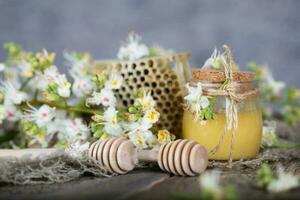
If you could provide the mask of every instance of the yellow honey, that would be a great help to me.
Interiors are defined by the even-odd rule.
[[[256,157],[259,151],[261,141],[262,133],[262,113],[258,110],[254,110],[252,111],[243,111],[238,113],[238,127],[235,134],[235,140],[233,144],[233,160],[244,159],[248,159]],[[216,118],[212,120],[208,120],[200,122],[194,120],[194,116],[190,111],[185,111],[183,118],[183,131],[182,136],[183,138],[192,139],[196,141],[205,146],[208,152],[210,151],[217,145],[225,126],[226,122],[226,118],[224,113],[216,114]],[[221,144],[215,154],[209,155],[209,159],[220,160],[229,160],[231,139],[232,136],[231,131],[227,131]]]

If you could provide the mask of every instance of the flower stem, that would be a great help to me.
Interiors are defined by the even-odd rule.
[[[1,135],[0,138],[0,144],[8,141],[13,139],[17,134],[18,132],[16,130],[12,130],[12,131],[0,134]]]
[[[38,96],[39,89],[36,89],[34,95],[34,100],[37,100]]]
[[[295,148],[300,148],[300,144],[296,144],[282,143],[278,142],[276,143],[275,143],[271,146],[274,148],[280,148],[295,149],[293,148],[297,149]]]
[[[82,113],[87,114],[99,114],[102,112],[93,109],[80,107],[78,106],[71,106],[59,104],[54,102],[50,102],[41,100],[32,100],[28,101],[29,104],[35,106],[39,106],[45,104],[51,107],[55,107],[55,108],[72,112]]]
[[[34,76],[31,77],[26,79],[22,84],[20,88],[20,91],[24,90],[27,85],[33,77]]]

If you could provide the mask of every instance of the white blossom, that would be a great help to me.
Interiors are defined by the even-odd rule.
[[[5,107],[5,117],[8,121],[15,122],[20,119],[21,119],[22,115],[21,111],[17,109],[15,105],[11,104],[7,104],[9,105],[4,105]]]
[[[51,107],[47,105],[43,105],[38,109],[28,104],[28,107],[31,109],[25,109],[26,113],[24,113],[24,118],[30,121],[32,121],[36,123],[39,127],[43,127],[47,125],[55,116],[55,108],[51,108]]]
[[[149,130],[152,126],[152,124],[148,123],[144,123],[143,120],[138,121],[140,122],[134,122],[126,124],[123,125],[128,132],[128,136],[131,141],[139,148],[146,148],[149,146],[153,146],[156,142],[157,140],[153,133]]]
[[[152,124],[156,123],[159,119],[160,115],[160,113],[156,111],[156,110],[152,108],[152,109],[147,110],[144,115],[143,120],[146,123]]]
[[[13,104],[18,105],[25,101],[27,96],[26,93],[22,92],[15,88],[11,82],[9,81],[7,81],[2,83],[3,87],[1,88],[3,93],[4,93],[5,98],[4,102],[5,100],[4,104]]]
[[[183,98],[187,101],[188,106],[191,110],[191,111],[195,113],[195,119],[196,121],[199,119],[201,111],[201,109],[204,109],[208,107],[210,103],[208,97],[202,95],[202,86],[200,82],[198,82],[196,86],[197,87],[190,86],[188,82],[186,85],[186,87],[188,91],[188,95]]]
[[[108,107],[110,108],[106,109],[102,117],[103,122],[99,123],[104,125],[104,129],[109,135],[118,136],[123,135],[124,132],[121,126],[118,121],[117,115],[118,111],[113,107]]]
[[[46,124],[46,131],[48,135],[53,135],[63,133],[65,130],[65,123],[66,121],[62,119],[55,118],[55,119],[51,121]]]
[[[85,55],[83,56],[79,59],[76,55],[76,53],[72,52],[64,51],[63,54],[64,57],[67,61],[67,65],[72,68],[69,71],[70,75],[75,79],[78,78],[82,78],[86,77],[91,65],[90,61],[90,57]]]
[[[224,54],[221,54],[220,51],[217,50],[217,48],[215,48],[211,56],[211,57],[208,58],[205,62],[202,68],[205,69],[219,69],[221,68],[221,64],[224,59],[225,59]]]
[[[67,98],[70,96],[71,92],[71,85],[68,81],[65,75],[66,74],[60,74],[56,66],[53,65],[45,70],[43,74],[38,74],[38,88],[42,90],[45,90],[48,86],[50,84],[55,84],[57,87],[57,91],[58,95],[62,97]]]
[[[39,89],[41,91],[42,91],[46,90],[49,84],[49,82],[47,78],[39,71],[37,71],[35,76],[34,77],[34,81],[30,82],[30,85],[31,87]]]
[[[59,75],[59,72],[56,66],[52,65],[52,66],[44,70],[44,71],[43,75],[48,84],[52,82],[56,82],[55,81]]]
[[[0,72],[4,71],[5,67],[6,68],[4,63],[0,63]]]
[[[58,86],[58,94],[62,97],[67,98],[69,97],[71,93],[70,89],[71,87],[71,85],[67,80],[64,74],[63,75],[59,75],[56,79],[55,82]]]
[[[276,193],[283,192],[287,191],[294,188],[299,187],[299,177],[293,174],[288,172],[289,173],[284,172],[282,166],[278,166],[277,171],[277,178],[271,181],[271,183],[267,186],[268,191]]]
[[[65,131],[67,119],[67,115],[66,111],[62,110],[56,110],[55,115],[55,116],[54,120],[51,121],[46,124],[46,130],[48,135],[53,135],[57,133],[64,133]]]
[[[274,121],[264,121],[265,125],[263,125],[263,129],[262,134],[263,132],[262,140],[262,144],[260,145],[264,146],[271,147],[277,139],[276,132],[275,133],[276,129],[276,122]]]
[[[139,122],[133,122],[127,123],[123,125],[125,129],[126,130],[127,130],[129,134],[136,132],[140,132],[139,131],[143,132],[149,130],[152,126],[152,124],[148,123],[144,123],[144,121],[142,120],[137,121]]]
[[[220,196],[222,192],[222,188],[220,184],[220,172],[215,170],[208,172],[206,172],[200,176],[199,180],[200,184],[201,190],[209,192],[212,192],[214,195],[219,196]]]
[[[79,63],[81,63],[79,59],[76,58],[73,53],[65,50],[64,52],[63,50],[63,56],[66,60],[68,65],[72,67]]]
[[[143,97],[139,98],[136,99],[136,102],[142,106],[143,111],[146,111],[153,108],[154,107],[156,103],[152,96],[151,97],[151,92],[147,92],[149,93],[145,93]]]
[[[102,105],[106,107],[114,107],[116,103],[116,99],[112,90],[105,88],[98,92],[93,92],[92,97],[88,98],[87,99],[86,101],[87,105]]]
[[[141,43],[141,37],[138,35],[134,33],[130,33],[132,34],[129,34],[128,39],[126,43],[120,47],[118,54],[118,58],[124,60],[135,60],[149,55],[149,51],[148,47],[144,44]]]
[[[21,71],[20,74],[22,77],[29,78],[33,76],[34,74],[34,70],[31,64],[25,61],[20,62],[18,63],[18,67]]]
[[[22,79],[19,75],[20,71],[19,68],[12,66],[8,66],[4,68],[4,76],[7,82],[8,80],[15,88],[19,88],[21,87]]]
[[[143,149],[148,147],[146,140],[146,139],[143,134],[142,132],[136,132],[133,134],[134,133],[128,134],[129,138],[130,141],[138,148]]]
[[[79,97],[83,97],[89,94],[94,90],[94,86],[92,82],[88,77],[83,77],[85,78],[78,78],[74,79],[74,84],[73,82],[72,90],[75,95],[75,96]]]
[[[186,84],[186,88],[188,91],[188,95],[184,97],[184,99],[190,102],[196,102],[194,103],[198,102],[202,95],[202,86],[200,82],[198,82],[196,86],[197,87],[192,86],[191,87],[189,83]]]
[[[271,71],[269,68],[270,67],[264,67],[262,70],[262,76],[264,77],[264,81],[263,86],[269,88],[271,88],[272,92],[276,95],[279,95],[281,91],[285,88],[285,83],[280,81],[277,81],[275,80]]]
[[[209,104],[209,100],[206,96],[202,96],[200,99],[200,103],[199,101],[201,108],[207,108],[208,107],[210,103]]]
[[[112,70],[110,73],[109,79],[105,82],[105,87],[109,89],[120,89],[120,86],[121,88],[123,82],[123,78],[116,70]]]
[[[69,145],[70,146],[65,149],[67,150],[65,150],[68,155],[74,158],[83,158],[87,156],[87,154],[90,144],[89,142],[86,142],[82,144],[80,141],[76,141],[76,142]]]
[[[85,141],[89,138],[90,132],[89,128],[84,124],[81,118],[77,118],[73,119],[69,119],[65,121],[65,132],[63,133],[65,138],[71,143],[75,141]]]

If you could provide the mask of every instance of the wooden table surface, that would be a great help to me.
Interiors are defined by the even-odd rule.
[[[183,193],[197,197],[199,193],[199,188],[198,177],[185,177],[171,176],[156,169],[148,170],[143,169],[141,170],[136,170],[128,174],[109,178],[101,178],[85,177],[78,180],[62,184],[23,186],[2,186],[0,189],[0,199],[44,199],[42,200],[51,199],[127,199],[178,199],[178,193]],[[222,182],[235,184],[238,190],[240,199],[300,199],[300,189],[297,189],[290,192],[278,195],[269,194],[260,189],[256,188],[254,182],[254,177],[252,173],[245,173],[241,174],[232,170],[222,172]]]
[[[199,177],[182,177],[174,176],[161,172],[157,166],[150,169],[137,169],[125,175],[116,176],[108,178],[96,177],[83,177],[77,180],[62,184],[42,185],[28,185],[24,186],[0,185],[0,199],[41,199],[43,200],[50,199],[105,199],[180,199],[178,195],[183,193],[192,196],[199,197],[200,189],[198,181]],[[225,168],[218,168],[221,172],[221,184],[233,184],[237,188],[239,199],[300,199],[300,188],[281,194],[270,194],[256,187],[255,182],[255,172],[260,167],[256,165],[238,164],[231,169]],[[270,153],[278,156],[262,162],[268,162],[274,169],[279,162],[286,168],[299,175],[300,173],[300,150],[286,150],[270,149]],[[300,125],[296,128],[290,128],[279,124],[279,129],[283,137],[290,140],[299,142],[300,132]],[[211,166],[208,170],[212,170]]]

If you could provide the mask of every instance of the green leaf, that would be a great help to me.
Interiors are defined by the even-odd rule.
[[[274,178],[273,172],[272,171],[269,165],[264,163],[261,167],[257,172],[256,174],[256,178],[257,186],[259,187],[266,188],[269,184]]]
[[[159,53],[155,47],[151,47],[149,50],[149,57],[159,56]]]
[[[12,43],[5,43],[4,45],[4,49],[7,51],[8,55],[8,60],[16,60],[20,59],[22,51],[23,51],[23,48],[19,44],[11,42]]]
[[[228,184],[230,185],[225,186],[224,191],[224,200],[237,200],[238,198],[236,187],[234,185]]]
[[[129,113],[134,114],[138,112],[138,109],[136,107],[132,106],[130,108],[129,106],[129,110],[128,108]]]
[[[213,113],[212,115],[211,111],[207,110],[204,114],[205,119],[208,120],[212,119],[213,117]]]

